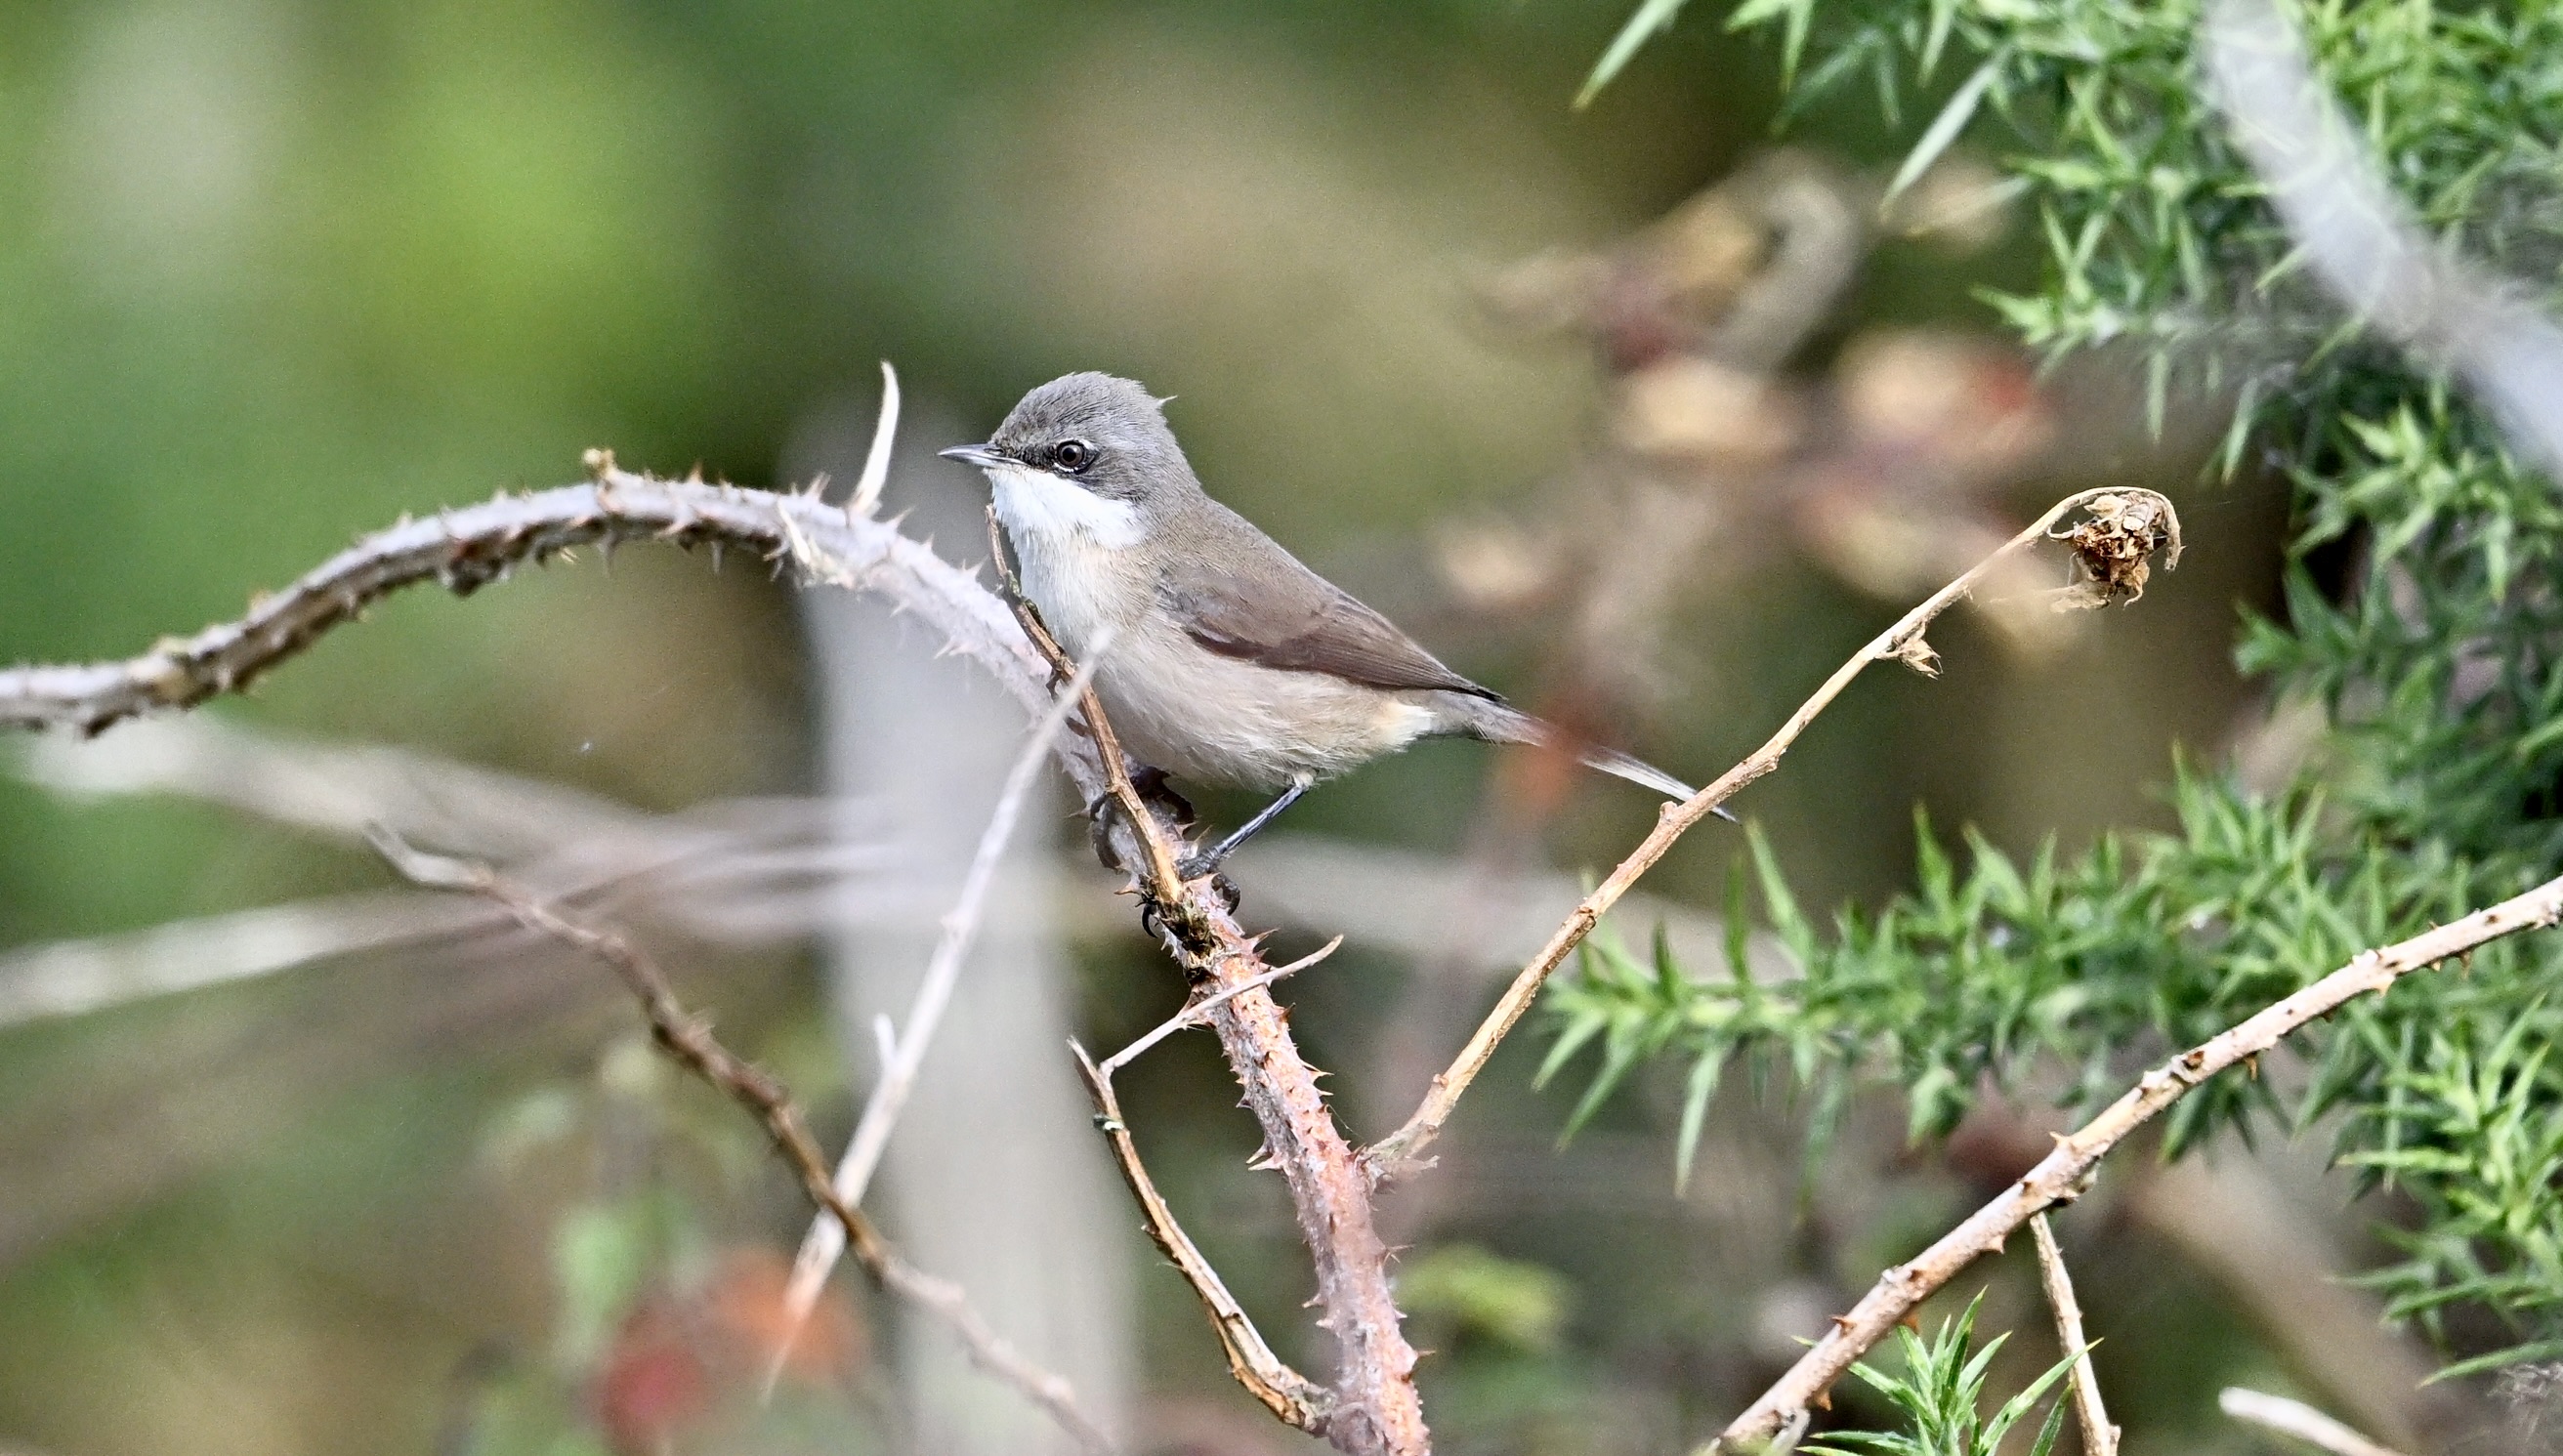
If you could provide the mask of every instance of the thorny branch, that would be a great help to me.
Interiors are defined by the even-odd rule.
[[[956,1334],[973,1363],[1033,1400],[1089,1452],[1110,1453],[1114,1444],[1078,1405],[1068,1380],[1033,1364],[987,1326],[959,1287],[909,1265],[861,1211],[837,1193],[821,1151],[785,1087],[772,1074],[728,1049],[711,1031],[707,1021],[682,1004],[658,966],[626,938],[570,918],[483,864],[422,852],[386,830],[374,836],[375,847],[396,870],[418,885],[480,894],[503,907],[527,928],[568,945],[613,968],[638,1002],[659,1045],[681,1064],[757,1116],[777,1151],[797,1173],[806,1193],[837,1220],[858,1260],[885,1288],[934,1315]]]
[[[633,540],[739,546],[777,562],[789,560],[826,579],[882,596],[929,621],[954,650],[978,660],[1034,714],[1049,706],[1039,662],[996,600],[967,573],[874,516],[850,514],[809,494],[784,494],[704,482],[654,479],[620,469],[606,451],[588,455],[592,482],[493,499],[368,535],[278,593],[259,598],[242,618],[182,638],[167,638],[125,661],[0,669],[0,728],[68,726],[93,734],[124,718],[193,704],[241,688],[394,591],[431,581],[463,596],[508,576],[518,565],[548,561],[591,543],[604,550]],[[1077,747],[1062,747],[1077,774]]]
[[[1144,1167],[1112,1086],[1113,1072],[1181,1028],[1203,1024],[1216,1006],[1322,961],[1343,943],[1340,935],[1309,956],[1191,1002],[1177,1014],[1098,1064],[1075,1039],[1070,1044],[1096,1110],[1096,1120],[1141,1210],[1148,1234],[1197,1293],[1209,1315],[1235,1378],[1283,1422],[1311,1432],[1322,1431],[1332,1402],[1332,1394],[1289,1367],[1276,1356],[1217,1273],[1181,1227]]]
[[[1404,1167],[1433,1139],[1468,1085],[1564,956],[1682,832],[1776,763],[1812,719],[1871,661],[1889,655],[1928,670],[1922,628],[1979,583],[1993,561],[2025,546],[2079,505],[2163,532],[2175,558],[2179,535],[2167,501],[2148,493],[2091,491],[2068,498],[1987,562],[1946,587],[1844,664],[1763,748],[1686,804],[1668,809],[1647,840],[1574,911],[1522,973],[1408,1125],[1363,1160],[1344,1141],[1267,987],[1248,986],[1271,971],[1210,878],[1181,882],[1169,834],[1139,795],[1090,691],[1083,696],[1087,739],[1061,739],[1057,750],[1088,801],[1109,797],[1121,812],[1099,831],[1119,862],[1140,864],[1150,921],[1201,995],[1265,1135],[1267,1155],[1283,1173],[1316,1267],[1322,1322],[1342,1348],[1325,1437],[1347,1452],[1422,1453],[1429,1445],[1411,1376],[1417,1356],[1404,1339],[1368,1197],[1374,1180]],[[254,608],[244,619],[161,644],[131,661],[0,671],[0,726],[69,725],[94,732],[128,715],[191,704],[241,686],[393,590],[432,580],[462,594],[579,545],[650,539],[746,545],[821,580],[881,595],[930,621],[952,649],[980,661],[1035,714],[1051,705],[1043,681],[1067,681],[1075,670],[1027,611],[1019,623],[971,577],[866,512],[830,508],[814,494],[780,494],[631,475],[601,451],[589,455],[593,483],[506,497],[372,535]]]
[[[2067,498],[1992,557],[1921,604],[1836,671],[1763,747],[1685,804],[1668,809],[1649,837],[1575,910],[1522,972],[1408,1125],[1360,1160],[1343,1140],[1267,988],[1252,984],[1272,971],[1208,878],[1180,881],[1169,835],[1137,792],[1090,692],[1084,695],[1087,740],[1062,739],[1058,750],[1083,791],[1122,810],[1101,832],[1122,862],[1141,864],[1152,924],[1195,984],[1266,1136],[1267,1153],[1285,1176],[1317,1268],[1322,1324],[1338,1338],[1342,1357],[1322,1434],[1346,1452],[1424,1452],[1428,1442],[1411,1378],[1416,1356],[1403,1337],[1368,1199],[1372,1181],[1412,1165],[1554,968],[1681,833],[1775,764],[1814,718],[1871,662],[1889,656],[1928,671],[1927,624],[1975,587],[1997,560],[2029,545],[2074,508],[2088,506],[2112,543],[2163,541],[2175,560],[2180,541],[2169,503],[2147,492],[2090,491]],[[235,621],[121,662],[0,671],[0,726],[72,725],[90,732],[150,709],[186,706],[243,685],[391,591],[432,580],[462,594],[576,546],[649,538],[747,545],[823,580],[880,594],[929,620],[953,649],[977,659],[1034,711],[1050,706],[1043,680],[1067,681],[1075,671],[1027,612],[1021,627],[969,576],[869,514],[839,511],[816,498],[634,476],[592,452],[593,483],[507,497],[368,537]],[[1808,1395],[1827,1384],[1876,1334],[1853,1347],[1840,1331],[1803,1361]],[[1804,1405],[1787,1380],[1737,1424],[1739,1434],[1759,1428],[1771,1403]],[[2103,589],[2142,586],[2085,558],[2085,573]]]
[[[2057,1148],[2023,1178],[1907,1263],[1887,1269],[1848,1315],[1836,1317],[1830,1331],[1702,1452],[1732,1455],[1761,1450],[1791,1421],[1801,1415],[1856,1361],[1927,1298],[1980,1256],[2001,1251],[2010,1233],[2047,1208],[2072,1200],[2109,1151],[2136,1129],[2219,1071],[2270,1050],[2285,1036],[2368,993],[2384,993],[2397,979],[2520,931],[2550,927],[2563,915],[2563,875],[2517,896],[2386,948],[2364,951],[2346,965],[2144,1075],[2134,1087],[2071,1135],[2058,1135]]]
[[[1425,1456],[1431,1447],[1412,1373],[1419,1358],[1404,1337],[1370,1198],[1370,1182],[1315,1086],[1316,1071],[1300,1055],[1268,986],[1276,977],[1261,955],[1259,939],[1243,932],[1212,875],[1182,881],[1169,834],[1131,781],[1111,726],[1090,686],[1081,700],[1085,727],[1098,752],[1115,819],[1101,825],[1115,863],[1145,866],[1137,880],[1149,924],[1186,974],[1265,1134],[1264,1156],[1284,1175],[1317,1277],[1316,1302],[1340,1349],[1336,1384],[1324,1406],[1274,1400],[1293,1387],[1251,1361],[1241,1364],[1242,1346],[1211,1289],[1181,1257],[1176,1260],[1209,1305],[1239,1380],[1286,1421],[1305,1413],[1307,1428],[1353,1456]],[[1054,683],[1073,680],[1077,668],[1014,586],[993,510],[989,525],[997,572],[1025,635],[1050,664]],[[1122,1166],[1138,1189],[1134,1149]]]
[[[2117,1456],[2119,1431],[2108,1419],[2091,1360],[2078,1300],[2047,1215],[2042,1211],[2030,1220],[2041,1270],[2043,1286],[2055,1318],[2062,1348],[2074,1362],[2071,1380],[2071,1396],[2080,1435],[2083,1456]]]
[[[2057,610],[2070,610],[2142,595],[2147,558],[2159,547],[2167,569],[2176,564],[2183,545],[2176,514],[2168,500],[2152,491],[2095,489],[2068,496],[1990,555],[1913,609],[1843,663],[1761,747],[1686,802],[1662,808],[1656,828],[1570,914],[1519,973],[1450,1066],[1435,1076],[1426,1098],[1405,1124],[1363,1154],[1366,1169],[1377,1182],[1414,1172],[1461,1098],[1549,978],[1613,905],[1687,831],[1747,785],[1773,771],[1806,728],[1873,662],[1892,658],[1928,675],[1937,675],[1937,658],[1923,633],[1940,614],[1964,598],[2010,557],[2049,536],[2052,527],[2077,509],[2087,509],[2093,519],[2069,534],[2083,582],[2055,599]]]
[[[970,574],[866,512],[838,509],[817,497],[640,476],[619,468],[607,451],[589,454],[590,483],[497,498],[365,537],[235,621],[158,644],[130,661],[0,670],[0,727],[67,726],[91,733],[141,713],[189,706],[245,685],[395,590],[434,581],[461,595],[582,545],[648,540],[744,546],[815,579],[877,595],[930,624],[950,649],[982,665],[1035,716],[1050,706],[1051,665],[1036,653],[1005,606]],[[1324,1436],[1345,1452],[1418,1456],[1430,1447],[1411,1377],[1417,1356],[1403,1338],[1363,1176],[1268,989],[1254,988],[1221,1001],[1211,1018],[1264,1133],[1267,1156],[1283,1172],[1316,1270],[1321,1320],[1342,1348]],[[1118,758],[1097,753],[1094,738],[1062,737],[1055,750],[1088,802],[1109,793],[1134,815],[1116,816],[1100,832],[1121,862],[1149,865],[1151,920],[1189,978],[1217,995],[1271,970],[1208,879],[1175,883],[1165,831],[1147,813]]]

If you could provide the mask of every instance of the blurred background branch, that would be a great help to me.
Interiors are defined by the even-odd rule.
[[[987,1325],[958,1286],[922,1273],[896,1252],[865,1215],[836,1191],[830,1172],[791,1094],[772,1074],[728,1050],[709,1029],[709,1020],[680,1003],[665,975],[623,936],[572,920],[478,863],[423,852],[383,830],[374,837],[375,847],[401,874],[424,887],[477,894],[495,902],[530,930],[562,941],[613,969],[638,1003],[660,1049],[761,1120],[777,1155],[790,1166],[809,1196],[834,1218],[861,1265],[883,1285],[935,1315],[968,1351],[973,1363],[1041,1407],[1091,1452],[1110,1453],[1116,1445],[1079,1405],[1067,1380],[1027,1361]]]

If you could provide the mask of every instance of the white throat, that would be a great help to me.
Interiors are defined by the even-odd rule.
[[[1042,541],[1056,549],[1071,549],[1081,544],[1119,550],[1136,544],[1147,534],[1136,508],[1128,502],[1105,498],[1046,471],[1011,462],[984,466],[993,486],[993,500],[1000,518],[1018,542]]]

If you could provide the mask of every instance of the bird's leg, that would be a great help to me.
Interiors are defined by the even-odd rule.
[[[1303,778],[1294,781],[1279,796],[1244,824],[1210,847],[1187,858],[1178,870],[1185,879],[1192,879],[1216,870],[1225,859],[1307,791],[1312,781]]]

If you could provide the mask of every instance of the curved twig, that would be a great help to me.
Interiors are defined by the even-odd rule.
[[[2336,1456],[2401,1456],[2397,1451],[2370,1440],[2348,1426],[2303,1402],[2242,1387],[2228,1387],[2220,1391],[2219,1404],[2224,1413],[2237,1420],[2301,1442]]]
[[[1524,966],[1449,1067],[1435,1076],[1426,1098],[1406,1123],[1364,1153],[1364,1164],[1375,1180],[1393,1179],[1415,1169],[1462,1097],[1551,975],[1608,911],[1688,829],[1710,816],[1738,791],[1772,771],[1808,727],[1870,663],[1892,658],[1935,676],[1937,657],[1924,639],[1925,628],[2011,556],[2043,540],[2058,522],[2077,509],[2092,509],[2090,546],[2077,531],[2072,546],[2096,582],[2112,583],[2129,574],[2121,563],[2112,574],[2093,560],[2093,547],[2106,546],[2114,563],[2131,543],[2141,541],[2138,565],[2160,544],[2167,567],[2176,564],[2182,546],[2177,517],[2169,501],[2155,492],[2102,488],[2069,495],[1993,553],[1910,611],[1844,662],[1761,747],[1683,804],[1664,806],[1656,827],[1567,917],[1537,954]],[[2109,600],[2105,590],[2075,604]],[[2141,572],[2134,575],[2134,589],[2141,591]]]
[[[848,514],[809,495],[752,490],[695,480],[660,480],[621,470],[607,452],[589,452],[592,482],[499,497],[370,534],[286,588],[257,602],[246,616],[183,638],[165,638],[131,660],[0,669],[0,728],[68,726],[93,734],[126,717],[188,706],[247,685],[373,603],[406,587],[433,582],[462,595],[581,546],[652,540],[739,545],[821,576],[820,561],[848,585],[890,597],[929,621],[955,650],[979,660],[1034,713],[1048,706],[1043,669],[999,603],[967,573],[882,520]]]
[[[1118,1167],[1142,1211],[1146,1231],[1199,1297],[1209,1315],[1234,1378],[1280,1419],[1301,1430],[1323,1434],[1332,1411],[1333,1394],[1284,1364],[1272,1350],[1212,1266],[1181,1227],[1141,1162],[1127,1122],[1117,1102],[1108,1066],[1098,1064],[1074,1040],[1070,1046],[1096,1110],[1096,1126],[1105,1135]]]

